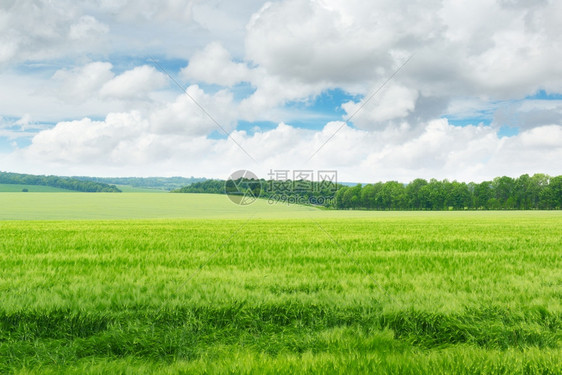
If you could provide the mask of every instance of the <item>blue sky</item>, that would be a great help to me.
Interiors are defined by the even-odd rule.
[[[562,55],[562,5],[553,2],[447,1],[428,4],[294,0],[191,1],[66,3],[61,0],[40,3],[24,0],[0,6],[6,20],[0,27],[0,170],[40,173],[115,176],[185,175],[225,177],[234,169],[249,168],[259,174],[275,168],[337,168],[343,180],[367,182],[394,179],[406,182],[418,177],[481,181],[501,174],[514,176],[524,173],[561,174],[562,144]],[[188,92],[184,94],[167,75],[173,76]],[[385,13],[384,20],[366,16]],[[216,123],[230,134],[228,138]]]

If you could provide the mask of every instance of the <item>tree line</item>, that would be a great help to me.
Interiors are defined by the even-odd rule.
[[[54,176],[46,176],[23,174],[4,172],[0,172],[0,183],[5,184],[11,184],[34,185],[47,186],[82,192],[122,192],[114,185],[91,181],[82,181],[74,178]]]
[[[289,180],[283,181],[259,179],[259,180],[241,178],[236,180],[208,180],[194,183],[171,192],[176,193],[197,193],[220,194],[248,194],[251,189],[251,196],[265,198],[274,201],[281,202],[318,205],[329,207],[334,207],[329,201],[334,201],[337,189],[342,186],[329,181],[323,182],[303,180]]]
[[[180,188],[192,183],[207,180],[203,178],[190,177],[188,178],[182,177],[101,177],[79,176],[73,176],[73,178],[84,181],[89,181],[98,182],[111,185],[126,185],[139,188],[153,189],[168,190],[168,191]]]
[[[508,209],[526,210],[531,209],[560,209],[562,205],[562,176],[553,177],[543,174],[536,174],[532,176],[525,174],[517,178],[503,176],[479,183],[472,182],[468,183],[445,180],[441,181],[434,179],[427,181],[423,179],[417,179],[406,185],[394,181],[340,188],[336,195],[336,208],[343,209],[400,210],[448,210],[479,209],[487,210]]]
[[[216,179],[210,179],[203,181],[195,182],[188,185],[172,191],[170,192],[174,193],[196,193],[219,194],[225,194],[225,181]]]
[[[424,179],[416,179],[408,184],[392,181],[369,184],[358,184],[354,186],[346,186],[339,184],[327,186],[317,182],[293,181],[285,181],[283,186],[269,180],[260,180],[261,190],[259,196],[266,198],[279,198],[297,202],[306,202],[336,209],[383,210],[487,210],[511,209],[524,210],[536,209],[549,210],[562,208],[562,176],[552,177],[545,174],[535,174],[531,176],[525,174],[515,178],[505,176],[478,183],[472,182],[467,183],[454,181],[432,179],[428,181]],[[206,193],[225,194],[225,181],[219,180],[201,181],[174,191],[182,193]],[[308,184],[306,189],[296,188]]]

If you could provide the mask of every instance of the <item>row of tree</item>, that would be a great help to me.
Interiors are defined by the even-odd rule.
[[[553,177],[543,174],[536,174],[532,176],[526,174],[516,178],[504,176],[479,183],[468,183],[453,181],[446,181],[417,179],[406,185],[394,181],[340,188],[336,194],[335,207],[339,209],[401,210],[443,210],[482,209],[486,210],[507,209],[517,209],[521,210],[536,209],[560,209],[562,205],[562,176]]]
[[[329,207],[334,207],[333,203],[337,192],[342,186],[330,181],[321,182],[304,180],[289,180],[283,181],[259,179],[258,180],[241,178],[236,180],[230,179],[226,181],[220,180],[208,180],[194,183],[171,192],[176,193],[203,193],[216,194],[247,195],[264,198],[274,201],[281,202],[317,205]]]
[[[90,181],[85,181],[74,178],[53,176],[44,176],[4,172],[0,172],[0,183],[5,184],[11,184],[34,185],[47,186],[82,192],[122,192],[114,185],[110,185],[105,183]]]
[[[182,177],[100,177],[78,176],[72,177],[79,180],[98,182],[111,185],[126,185],[138,188],[166,190],[170,191],[197,182],[207,180],[204,178],[200,178],[192,177],[188,178]]]
[[[253,189],[253,195],[270,199],[309,204],[314,204],[337,209],[390,210],[449,210],[482,209],[486,210],[509,209],[527,210],[532,209],[562,209],[562,176],[553,177],[543,174],[536,174],[532,176],[526,174],[516,178],[504,176],[479,183],[468,183],[453,181],[432,179],[428,181],[423,179],[417,179],[407,184],[394,181],[352,186],[345,186],[338,184],[302,181],[277,181],[265,180],[240,182],[209,180],[195,183],[174,191],[182,193],[205,193],[224,194],[228,189],[228,194],[237,189]]]
[[[219,194],[225,194],[225,181],[223,180],[210,179],[203,181],[195,182],[188,185],[172,191],[172,193],[196,193]]]

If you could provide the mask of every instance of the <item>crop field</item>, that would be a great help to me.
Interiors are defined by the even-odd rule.
[[[0,373],[132,373],[398,373],[402,374],[451,373],[560,374],[562,370],[562,212],[458,212],[424,213],[323,211],[300,207],[273,207],[257,202],[249,214],[240,219],[218,217],[237,214],[222,206],[223,196],[203,196],[219,214],[173,220],[165,218],[106,220],[0,220]],[[170,196],[180,199],[176,194],[148,194],[143,198]],[[133,210],[128,215],[143,214]]]
[[[48,186],[34,185],[12,184],[0,184],[0,193],[11,192],[22,192],[23,189],[27,189],[29,193],[30,192],[50,192],[48,193],[57,192],[64,192],[68,193],[72,191],[64,189]]]
[[[0,220],[48,220],[123,219],[176,218],[227,218],[231,219],[248,217],[291,218],[303,213],[316,213],[321,211],[312,207],[280,205],[270,205],[264,200],[259,200],[248,206],[239,206],[234,204],[225,196],[213,194],[190,194],[148,193],[140,192],[136,193],[36,193],[32,194],[18,193],[0,193]]]
[[[129,193],[168,193],[169,191],[158,189],[134,187],[127,185],[116,185],[122,192]]]

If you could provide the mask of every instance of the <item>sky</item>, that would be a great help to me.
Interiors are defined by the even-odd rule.
[[[375,0],[280,0],[276,1],[242,0],[1,0],[0,5],[0,171],[41,174],[109,176],[190,176],[226,179],[234,171],[245,168],[264,178],[272,171],[295,170],[336,170],[339,181],[364,182],[433,178],[477,182],[503,175],[515,177],[525,173],[562,175],[562,2],[551,0]]]

